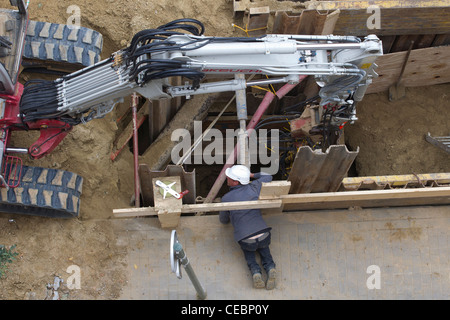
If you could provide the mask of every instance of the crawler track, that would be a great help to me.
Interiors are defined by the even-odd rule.
[[[11,188],[8,190],[5,188],[1,188],[0,197],[0,212],[31,215],[58,218],[69,218],[78,217],[80,205],[80,198],[83,180],[81,176],[71,172],[61,170],[36,167],[23,166],[21,174],[21,183],[15,188]]]

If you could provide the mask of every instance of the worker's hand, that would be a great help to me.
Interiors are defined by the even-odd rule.
[[[254,174],[252,173],[250,173],[250,178],[254,178]]]

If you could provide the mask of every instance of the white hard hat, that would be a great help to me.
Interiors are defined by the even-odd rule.
[[[238,181],[243,185],[249,184],[250,180],[250,171],[246,166],[242,165],[235,165],[230,168],[227,168],[225,172],[226,176],[234,180]]]

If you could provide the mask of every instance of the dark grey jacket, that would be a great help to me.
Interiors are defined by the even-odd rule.
[[[262,218],[260,209],[251,209],[249,210],[243,210],[221,211],[219,215],[220,222],[225,224],[231,222],[234,228],[234,239],[238,242],[243,239],[253,236],[271,229]],[[268,182],[272,181],[272,176],[262,173],[254,173],[254,180],[250,183],[246,185],[239,185],[234,187],[230,187],[230,191],[222,197],[222,202],[247,201],[258,200],[262,185],[263,182]]]

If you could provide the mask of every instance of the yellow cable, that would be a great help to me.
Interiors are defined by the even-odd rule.
[[[266,27],[256,28],[258,29],[253,29],[249,30],[248,28],[248,24],[246,24],[245,29],[233,23],[232,26],[237,28],[245,32],[247,37],[249,37],[249,36],[248,32],[260,30],[267,29],[267,25]],[[272,84],[269,84],[271,90],[267,90],[265,91],[272,92],[275,96],[276,94],[276,92]],[[265,75],[267,79],[269,79],[268,75]]]
[[[248,32],[250,32],[260,30],[267,29],[267,27],[263,27],[254,29],[250,29],[249,31],[248,26],[246,23],[245,29],[237,25],[236,26],[233,22],[232,26],[237,28],[245,32],[248,38],[249,36]]]
[[[265,142],[265,148],[269,150],[274,153],[276,152],[272,150],[274,149],[272,149],[267,147],[267,145]]]
[[[271,92],[271,91],[265,88],[257,86],[252,86],[250,87],[254,88],[266,91]]]

